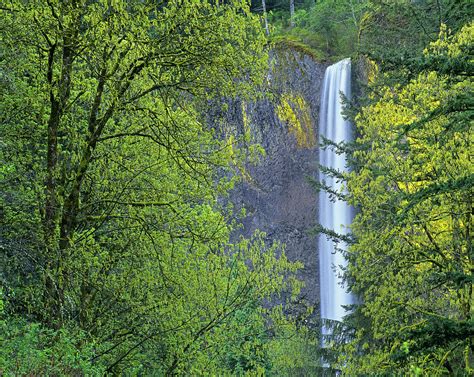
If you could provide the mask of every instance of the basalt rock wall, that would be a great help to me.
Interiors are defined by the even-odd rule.
[[[267,234],[268,241],[279,241],[286,245],[286,253],[289,259],[301,261],[304,265],[299,277],[306,283],[301,297],[307,304],[318,306],[319,294],[319,281],[316,237],[309,232],[317,223],[317,194],[308,182],[307,177],[317,177],[318,161],[317,145],[320,97],[322,82],[326,65],[315,61],[309,54],[286,47],[274,49],[271,53],[269,70],[266,88],[261,99],[253,102],[238,100],[233,100],[213,107],[213,111],[208,114],[213,123],[219,122],[219,129],[227,130],[228,134],[247,135],[251,143],[258,143],[265,149],[265,155],[258,164],[247,164],[242,180],[232,192],[230,199],[237,209],[245,207],[246,215],[243,219],[243,226],[234,236],[243,235],[248,237],[258,228]]]

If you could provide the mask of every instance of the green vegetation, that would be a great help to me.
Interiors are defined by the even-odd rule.
[[[474,373],[474,303],[473,288],[474,254],[472,247],[472,208],[474,180],[474,170],[472,162],[473,125],[473,62],[474,28],[465,2],[435,1],[401,2],[373,1],[361,26],[360,59],[369,59],[368,85],[348,113],[356,114],[354,121],[359,135],[355,143],[331,146],[349,152],[354,172],[344,175],[349,191],[349,201],[359,210],[351,228],[353,239],[346,255],[349,265],[346,277],[361,301],[344,321],[342,341],[334,341],[332,366],[349,376],[376,376],[409,375],[438,376],[447,375],[468,376]]]
[[[1,112],[1,275],[2,293],[0,375],[24,375],[180,374],[257,374],[282,364],[272,351],[279,336],[272,312],[261,304],[284,291],[295,296],[301,285],[292,275],[300,266],[287,260],[281,245],[267,245],[259,232],[251,239],[230,243],[232,209],[218,202],[235,183],[232,172],[241,162],[232,140],[218,140],[202,121],[203,104],[217,96],[250,96],[256,84],[262,81],[266,67],[265,40],[258,18],[251,14],[245,2],[232,1],[220,4],[203,1],[67,1],[8,1],[1,5],[1,35],[0,82],[2,94]]]
[[[310,148],[314,146],[316,142],[314,132],[314,125],[312,121],[309,106],[301,95],[283,94],[279,100],[280,102],[277,107],[276,112],[281,121],[287,124],[289,132],[295,137],[297,145],[301,148]]]
[[[352,202],[361,209],[352,226],[356,241],[348,254],[350,262],[349,275],[354,282],[353,289],[364,301],[356,311],[355,337],[345,348],[341,361],[349,375],[373,373],[377,371],[389,374],[393,372],[436,376],[451,373],[455,375],[472,375],[474,366],[472,337],[474,333],[473,309],[473,292],[472,207],[474,176],[472,161],[472,105],[473,91],[472,80],[465,70],[444,72],[442,66],[435,63],[404,85],[378,88],[379,97],[361,110],[356,120],[361,135],[354,156],[359,168],[348,179]],[[425,61],[457,60],[472,65],[472,56],[465,55],[474,42],[474,25],[468,25],[452,37],[443,30],[439,39],[425,50]]]
[[[345,376],[386,375],[468,376],[474,374],[474,358],[472,213],[474,174],[472,159],[474,32],[472,2],[460,0],[326,0],[297,3],[290,17],[290,2],[267,1],[270,40],[328,62],[350,54],[365,62],[367,85],[349,109],[359,135],[355,143],[329,146],[349,153],[353,172],[343,175],[332,172],[347,181],[348,199],[358,209],[347,254],[349,265],[346,277],[361,300],[335,332],[331,347],[321,350],[311,311],[292,316],[287,307],[267,305],[277,297],[294,304],[302,284],[294,277],[301,265],[287,260],[283,245],[265,243],[265,235],[257,231],[250,239],[233,240],[230,233],[238,227],[232,207],[223,200],[240,175],[248,179],[244,162],[257,160],[263,149],[250,143],[252,133],[245,109],[263,83],[268,67],[263,22],[245,1],[172,0],[164,2],[145,0],[4,0],[0,7],[0,375],[319,375],[340,369]],[[217,98],[238,96],[243,102],[244,144],[230,133],[221,139],[204,123],[206,106]],[[301,147],[311,147],[315,140],[306,102],[297,94],[284,94],[275,108]],[[322,371],[321,353],[331,365]]]
[[[296,3],[295,13],[292,19],[292,25],[288,4],[284,2],[267,2],[269,11],[268,16],[271,28],[270,38],[273,43],[293,46],[320,60],[336,61],[353,54],[357,46],[359,29],[365,13],[369,8],[367,0],[322,0],[318,1],[307,1],[300,3]]]

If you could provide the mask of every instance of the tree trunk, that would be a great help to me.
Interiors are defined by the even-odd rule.
[[[69,99],[71,90],[71,78],[73,58],[73,53],[71,39],[66,35],[63,40],[64,44],[61,51],[61,70],[59,80],[55,83],[54,75],[55,55],[57,48],[56,44],[50,45],[47,72],[47,79],[50,86],[50,113],[47,126],[48,131],[47,138],[47,169],[45,186],[46,190],[44,209],[44,236],[47,260],[45,281],[46,287],[46,305],[50,314],[50,323],[59,326],[62,320],[63,310],[63,294],[64,280],[59,276],[63,274],[62,268],[63,252],[58,242],[57,233],[61,209],[60,190],[58,179],[58,163],[59,159],[58,144],[58,134],[64,110]],[[57,87],[57,93],[52,89]]]
[[[268,20],[267,17],[266,4],[265,0],[262,0],[263,17],[264,19],[265,30],[267,37],[270,33],[269,32]]]
[[[294,0],[290,0],[290,26],[293,27],[295,26],[294,22],[294,18],[295,10]]]

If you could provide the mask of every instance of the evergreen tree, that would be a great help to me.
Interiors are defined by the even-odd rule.
[[[420,61],[420,71],[412,80],[390,87],[380,85],[378,80],[373,81],[377,89],[370,97],[370,104],[362,108],[355,120],[360,134],[353,156],[357,167],[348,180],[351,203],[360,208],[352,227],[355,240],[348,253],[349,263],[348,277],[352,284],[352,290],[360,296],[362,302],[346,323],[356,331],[352,341],[342,347],[340,366],[347,375],[390,375],[394,374],[433,375],[470,375],[473,371],[473,288],[472,209],[474,174],[472,160],[473,82],[472,52],[474,37],[474,26],[470,23],[452,36],[442,27],[439,39],[429,45]]]

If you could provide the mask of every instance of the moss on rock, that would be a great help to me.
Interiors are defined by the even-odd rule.
[[[314,129],[311,118],[311,110],[304,98],[301,95],[286,93],[281,96],[279,105],[277,105],[276,112],[281,121],[287,124],[289,132],[295,137],[298,147],[303,148],[310,148],[314,146],[316,142],[315,138]]]

